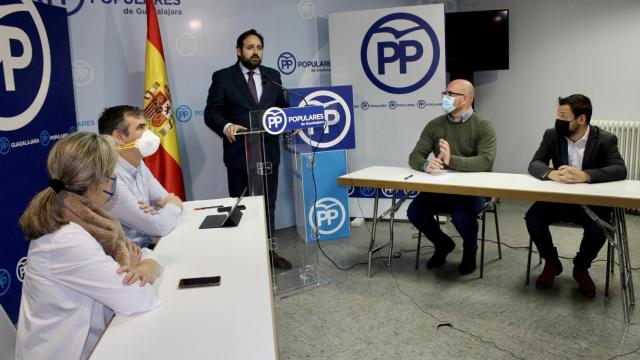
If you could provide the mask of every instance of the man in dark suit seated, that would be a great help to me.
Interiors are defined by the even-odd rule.
[[[252,29],[241,34],[237,39],[236,50],[238,61],[230,67],[214,72],[208,94],[204,117],[206,125],[223,139],[223,158],[227,171],[229,195],[237,198],[248,185],[248,174],[246,162],[245,141],[244,136],[235,134],[245,131],[250,127],[249,112],[257,110],[265,110],[273,106],[288,107],[282,89],[274,83],[281,83],[280,73],[276,70],[261,65],[263,50],[263,35]],[[280,159],[280,150],[279,137],[265,134],[264,143],[265,161],[272,163],[272,173],[267,175],[266,190],[268,221],[268,234],[271,239],[273,229],[278,179],[278,170]],[[290,269],[292,264],[272,251],[272,259],[275,267],[281,269]]]
[[[557,117],[554,128],[546,130],[539,148],[530,163],[528,170],[531,175],[542,180],[550,180],[565,183],[592,183],[624,180],[628,172],[617,147],[617,137],[595,126],[589,125],[593,108],[588,97],[580,94],[575,94],[558,100]],[[535,202],[525,216],[528,231],[540,254],[545,260],[544,268],[536,283],[536,288],[547,288],[552,286],[555,277],[561,273],[563,269],[549,231],[549,225],[556,222],[568,222],[577,224],[583,227],[584,233],[579,250],[574,259],[573,277],[579,285],[578,292],[587,297],[595,297],[595,285],[588,272],[589,267],[606,241],[605,235],[597,224],[588,216],[580,205],[542,202]],[[612,209],[607,207],[590,206],[589,208],[599,217],[607,222],[611,222]],[[548,167],[550,159],[553,163],[553,168]]]

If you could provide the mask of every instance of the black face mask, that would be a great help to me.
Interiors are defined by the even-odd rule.
[[[556,119],[555,124],[555,128],[558,134],[562,136],[569,137],[572,135],[575,130],[574,131],[570,130],[570,125],[571,121],[566,121],[558,119]]]

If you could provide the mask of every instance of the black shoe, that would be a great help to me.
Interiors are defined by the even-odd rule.
[[[431,258],[427,261],[426,265],[427,269],[438,268],[443,266],[445,262],[447,255],[455,248],[455,244],[452,240],[447,238],[441,245],[435,246],[435,250]]]
[[[275,268],[283,270],[288,270],[292,268],[292,264],[286,259],[280,256],[275,252],[272,251],[271,253],[273,265]]]
[[[476,268],[476,253],[470,253],[464,252],[463,255],[461,262],[459,266],[459,272],[460,274],[465,275],[470,274],[474,272]]]

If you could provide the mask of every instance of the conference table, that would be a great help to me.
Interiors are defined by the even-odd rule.
[[[206,215],[217,214],[217,209],[193,210],[200,207],[218,205],[231,206],[236,200],[232,198],[185,202],[183,214],[177,227],[168,235],[160,239],[154,250],[154,255],[164,267],[163,275],[153,284],[162,303],[159,307],[149,312],[130,316],[114,316],[92,354],[91,359],[278,359],[270,269],[268,258],[264,204],[262,197],[244,197],[242,202],[246,207],[238,227],[210,229],[198,229]],[[221,276],[220,286],[182,289],[177,289],[180,278],[213,276]]]
[[[588,211],[587,205],[605,206],[614,208],[612,225],[600,221],[595,214],[588,214],[601,225],[609,241],[618,252],[620,276],[625,324],[630,324],[630,311],[635,303],[631,267],[629,259],[628,242],[624,208],[636,209],[640,208],[640,181],[629,180],[592,184],[565,184],[552,181],[542,181],[526,174],[519,174],[488,172],[458,172],[444,171],[434,174],[430,174],[403,167],[373,166],[341,176],[336,181],[341,185],[393,190],[391,207],[378,216],[379,191],[375,192],[372,230],[368,256],[368,276],[371,276],[371,262],[373,253],[389,246],[387,266],[391,265],[391,256],[393,245],[393,232],[394,214],[406,199],[407,194],[397,202],[396,196],[398,190],[504,198],[576,204],[582,205]],[[387,215],[390,217],[390,230],[389,241],[379,245],[375,245],[377,223]]]

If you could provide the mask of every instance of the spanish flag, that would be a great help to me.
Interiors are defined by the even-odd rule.
[[[185,194],[180,157],[177,131],[173,111],[164,57],[161,35],[154,1],[146,1],[147,17],[147,31],[144,92],[144,108],[145,116],[149,124],[149,129],[161,138],[161,144],[157,152],[152,156],[145,158],[145,163],[156,178],[165,188],[169,192],[185,200]]]

